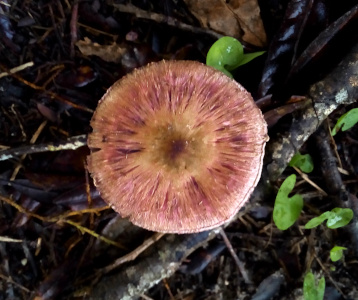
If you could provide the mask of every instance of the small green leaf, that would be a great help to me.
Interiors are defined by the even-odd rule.
[[[303,198],[298,194],[288,198],[289,193],[293,190],[296,180],[296,175],[293,174],[286,178],[286,179],[282,184],[277,194],[274,206],[273,215],[273,219],[277,227],[281,230],[285,230],[292,226],[298,218],[300,214],[303,207]]]
[[[330,257],[333,262],[335,262],[339,260],[343,257],[343,250],[347,250],[347,248],[339,246],[334,246],[330,251]]]
[[[223,37],[218,40],[212,45],[207,54],[206,63],[209,66],[211,66],[223,72],[228,76],[232,78],[232,74],[228,71],[234,70],[239,64],[243,57],[243,47],[241,43],[234,38],[226,36],[228,37]]]
[[[358,108],[354,108],[349,111],[341,116],[338,120],[336,124],[333,128],[331,133],[333,137],[334,137],[339,130],[345,131],[349,129],[355,125],[358,121]]]
[[[246,64],[255,58],[264,54],[266,52],[264,51],[259,51],[257,52],[244,54],[241,61],[240,60],[239,66],[245,65]]]
[[[314,167],[313,161],[312,157],[308,154],[302,155],[299,153],[298,153],[294,155],[289,163],[289,166],[294,167],[298,167],[301,171],[305,173],[309,173],[313,171]]]
[[[333,229],[334,229],[345,226],[346,225],[352,220],[353,216],[353,212],[351,209],[347,208],[335,208],[330,212],[334,213],[328,218],[327,223],[327,227]]]
[[[247,63],[258,56],[263,54],[265,52],[259,52],[244,54],[243,46],[237,39],[227,36],[225,36],[216,41],[211,47],[207,53],[206,64],[215,68],[221,71],[231,78],[233,77],[230,72],[242,65]]]
[[[325,212],[319,216],[312,219],[305,225],[305,229],[310,229],[316,227],[322,223],[330,217],[328,216],[332,213],[330,212]]]
[[[304,298],[306,300],[322,300],[324,296],[325,286],[325,279],[323,276],[319,281],[317,287],[316,285],[316,281],[315,277],[311,271],[305,275],[303,288]]]
[[[353,216],[353,212],[351,209],[347,208],[335,208],[330,211],[324,213],[319,216],[312,219],[308,222],[305,226],[306,229],[310,229],[315,227],[327,220],[327,227],[333,229],[334,229],[345,226],[346,225],[352,220]]]

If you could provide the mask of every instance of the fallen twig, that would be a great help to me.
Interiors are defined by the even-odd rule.
[[[57,143],[51,143],[32,145],[23,146],[16,148],[12,148],[0,151],[0,161],[11,159],[24,154],[30,154],[46,152],[50,152],[66,150],[74,150],[87,144],[87,135],[78,135],[80,136],[69,137],[66,141]]]

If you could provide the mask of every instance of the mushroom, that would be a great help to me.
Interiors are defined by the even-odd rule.
[[[89,134],[88,143],[91,153],[88,158],[88,168],[103,199],[123,217],[128,217],[134,224],[152,231],[172,233],[189,233],[202,231],[214,228],[230,220],[249,198],[260,177],[265,144],[268,139],[267,127],[261,112],[255,104],[251,96],[242,86],[219,71],[198,62],[190,61],[161,61],[136,70],[122,78],[111,86],[100,101],[91,121],[93,132]]]

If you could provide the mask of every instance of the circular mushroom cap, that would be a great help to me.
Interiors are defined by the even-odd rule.
[[[134,224],[152,231],[179,233],[199,232],[219,226],[232,218],[249,198],[260,177],[265,144],[267,140],[267,127],[261,112],[255,104],[251,96],[242,86],[219,71],[198,62],[190,61],[161,61],[136,70],[115,83],[100,100],[91,122],[93,130],[88,139],[88,144],[92,152],[88,158],[88,168],[103,199],[123,217],[128,217]]]

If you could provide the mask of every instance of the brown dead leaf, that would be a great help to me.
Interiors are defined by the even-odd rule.
[[[92,42],[89,38],[85,37],[84,40],[78,41],[75,45],[80,49],[81,53],[87,56],[94,55],[99,57],[103,60],[109,62],[119,63],[121,60],[123,56],[127,51],[127,49],[123,47],[121,47],[117,44],[114,42],[113,44],[109,45],[101,45],[97,43]]]
[[[240,40],[256,46],[262,47],[266,45],[266,35],[260,15],[260,9],[257,0],[231,0],[227,1],[219,0],[209,0],[205,1],[195,0],[184,0],[192,14],[198,19],[203,27],[208,28],[228,36],[234,37]]]

